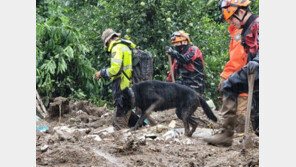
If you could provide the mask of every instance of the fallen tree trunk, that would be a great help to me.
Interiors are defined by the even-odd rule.
[[[41,99],[37,90],[36,91],[36,114],[42,117],[43,119],[47,117],[48,115],[48,113],[45,107],[44,106],[44,105]]]

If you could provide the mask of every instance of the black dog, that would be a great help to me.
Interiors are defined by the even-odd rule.
[[[192,116],[197,107],[201,106],[208,118],[216,122],[218,120],[204,99],[197,93],[192,89],[188,87],[175,83],[163,82],[153,80],[155,81],[147,81],[139,83],[134,84],[131,88],[127,88],[122,91],[123,107],[118,109],[122,112],[130,111],[134,107],[139,107],[142,111],[141,117],[136,124],[131,130],[134,130],[141,126],[146,117],[153,111],[160,111],[173,108],[176,108],[176,113],[179,119],[183,120],[185,131],[185,135],[191,137],[197,127],[197,123]],[[189,124],[192,128],[189,133]]]

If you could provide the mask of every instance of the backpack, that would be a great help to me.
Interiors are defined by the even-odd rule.
[[[138,48],[133,48],[131,47],[131,43],[127,40],[121,39],[122,43],[126,44],[132,51],[132,70],[133,68],[132,74],[132,78],[128,78],[124,71],[123,72],[124,75],[133,83],[138,83],[143,81],[152,80],[153,76],[153,59],[151,53],[147,51],[144,51]]]

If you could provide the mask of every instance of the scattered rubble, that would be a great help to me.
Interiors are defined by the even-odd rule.
[[[86,101],[82,101],[74,103],[69,102],[68,107],[69,111],[62,111],[62,116],[60,121],[56,115],[44,120],[39,118],[35,125],[40,126],[47,126],[48,130],[42,132],[36,130],[36,160],[37,166],[125,166],[129,167],[136,166],[259,166],[259,138],[253,134],[252,138],[254,147],[248,150],[246,154],[241,154],[241,147],[243,136],[236,135],[232,147],[217,147],[204,143],[202,138],[213,134],[218,131],[219,124],[211,124],[202,111],[197,110],[195,115],[205,122],[198,125],[198,127],[190,138],[184,135],[184,129],[182,121],[178,119],[173,110],[152,113],[152,116],[158,124],[154,126],[146,125],[137,130],[132,132],[127,129],[116,131],[112,125],[112,119],[113,113],[105,107],[97,107]],[[60,104],[66,104],[65,99],[59,98]],[[217,116],[221,118],[220,112],[214,111]],[[58,105],[56,100],[52,105]],[[53,107],[49,111],[53,114]],[[63,109],[67,109],[66,105]]]

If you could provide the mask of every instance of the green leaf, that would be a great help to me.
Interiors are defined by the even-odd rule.
[[[71,46],[67,46],[64,50],[64,55],[66,55],[69,61],[70,60],[73,58],[74,58],[74,52]]]
[[[61,57],[59,60],[59,62],[57,71],[58,75],[60,73],[64,73],[67,69],[67,65],[64,59],[64,58]]]

